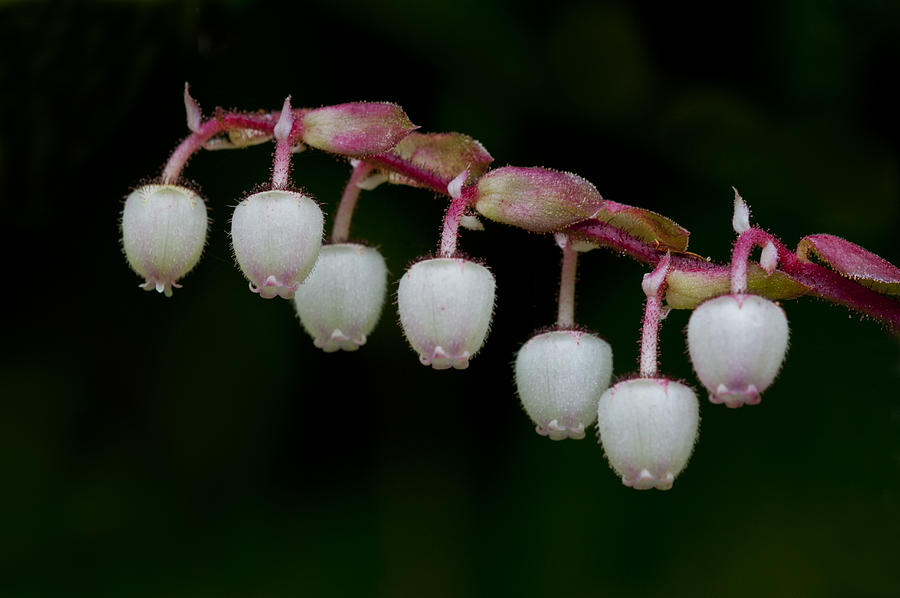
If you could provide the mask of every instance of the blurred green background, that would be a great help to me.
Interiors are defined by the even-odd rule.
[[[592,181],[606,198],[659,210],[692,231],[691,250],[724,261],[730,250],[732,184],[749,200],[755,220],[792,246],[805,234],[829,231],[900,263],[900,121],[895,83],[900,69],[900,3],[789,0],[688,7],[682,3],[533,1],[216,3],[190,2],[19,2],[0,6],[0,193],[7,286],[0,381],[0,595],[188,598],[314,596],[899,596],[900,588],[900,345],[877,324],[810,298],[786,304],[793,335],[786,368],[759,406],[732,411],[702,402],[702,430],[692,461],[671,492],[637,492],[620,485],[593,438],[555,443],[536,435],[514,394],[510,362],[521,342],[554,319],[558,255],[552,239],[489,223],[483,233],[464,232],[461,249],[486,260],[498,278],[498,309],[487,345],[467,371],[436,372],[422,367],[402,336],[391,304],[366,348],[354,354],[322,354],[301,330],[288,302],[258,300],[233,265],[226,230],[231,210],[243,193],[269,178],[271,147],[198,155],[185,170],[208,198],[213,225],[204,259],[171,299],[140,291],[120,252],[117,225],[123,197],[142,180],[156,175],[185,130],[181,93],[185,80],[208,115],[214,106],[277,109],[289,93],[298,107],[371,99],[397,101],[425,131],[462,131],[479,139],[501,164],[540,165],[573,171]],[[601,250],[582,258],[576,318],[612,342],[617,376],[636,370],[644,267]],[[362,196],[353,233],[382,247],[395,283],[410,260],[435,249],[444,202],[425,191],[384,186]],[[294,177],[332,213],[349,170],[343,161],[309,151],[294,158]],[[661,331],[662,370],[696,385],[685,354],[686,312],[674,312]]]

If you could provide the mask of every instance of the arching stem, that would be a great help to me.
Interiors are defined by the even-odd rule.
[[[348,240],[351,221],[361,190],[358,183],[366,178],[373,168],[370,164],[359,160],[355,165],[350,178],[343,192],[334,220],[331,238],[332,243],[343,243]]]
[[[747,290],[747,271],[750,251],[756,246],[765,247],[767,243],[776,241],[770,234],[758,228],[754,227],[743,231],[738,237],[733,248],[731,268],[731,294],[745,294]],[[776,247],[780,246],[779,242]]]
[[[184,167],[191,156],[202,148],[206,142],[219,133],[235,129],[245,129],[267,133],[272,131],[276,123],[275,119],[280,113],[250,114],[231,112],[220,112],[215,116],[205,121],[190,135],[181,141],[169,158],[163,170],[162,179],[164,183],[171,184],[178,180]]]

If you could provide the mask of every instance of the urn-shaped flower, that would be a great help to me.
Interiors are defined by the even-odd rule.
[[[340,243],[321,247],[314,269],[298,288],[294,296],[294,303],[304,329],[313,337],[315,346],[329,352],[340,350],[355,351],[366,342],[368,334],[373,330],[379,319],[386,294],[387,270],[384,259],[376,249],[353,243]]]
[[[760,296],[745,294],[730,294],[711,299],[698,306],[691,315],[687,330],[689,354],[698,378],[710,393],[710,402],[723,403],[732,408],[760,402],[760,394],[772,383],[782,364],[787,350],[789,330],[785,312],[773,302]]]
[[[283,190],[272,190],[253,194],[241,201],[235,210],[232,220],[231,236],[236,259],[242,271],[250,283],[250,290],[264,298],[279,296],[290,299],[314,266],[321,244],[323,232],[323,214],[314,200],[300,193]]]
[[[465,259],[449,258],[438,258],[420,261],[411,266],[400,280],[397,299],[401,325],[412,348],[419,353],[421,364],[438,369],[466,369],[471,358],[481,347],[487,334],[493,310],[495,291],[495,278],[486,267]]]
[[[598,401],[609,385],[612,372],[612,350],[607,342],[592,334],[575,330],[556,330],[536,335],[524,344],[517,354],[515,365],[516,385],[523,407],[534,423],[539,434],[549,436],[553,441],[567,438],[580,439],[584,437],[586,428],[596,422]]]
[[[168,296],[172,296],[172,289],[181,286],[175,282],[193,268],[199,260],[205,241],[207,226],[207,211],[203,200],[195,193],[187,188],[175,185],[150,184],[139,187],[127,197],[122,216],[122,231],[123,245],[127,260],[134,271],[145,278],[142,288],[161,292]]]
[[[699,404],[693,391],[683,384],[663,378],[638,378],[621,382],[608,389],[600,399],[598,407],[598,434],[608,460],[625,485],[638,489],[670,489],[676,476],[684,469],[690,457],[699,429]]]

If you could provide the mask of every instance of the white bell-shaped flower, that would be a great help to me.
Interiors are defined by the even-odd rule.
[[[696,308],[691,315],[687,330],[689,354],[698,378],[710,393],[710,402],[723,403],[732,408],[760,402],[760,394],[772,383],[784,360],[788,344],[789,329],[785,312],[772,301],[756,295],[744,294],[731,294],[710,299]]]
[[[675,478],[687,464],[697,437],[699,425],[699,403],[693,391],[683,384],[663,378],[638,378],[621,382],[608,389],[601,397],[598,406],[598,434],[608,460],[625,485],[638,489],[670,489]]]
[[[537,432],[554,440],[569,438],[580,439],[585,436],[585,429],[596,421],[598,401],[609,385],[612,372],[612,350],[607,342],[592,334],[575,330],[556,330],[537,335],[526,342],[518,352],[515,364],[515,376],[518,393],[524,408],[535,424]]]
[[[339,350],[354,351],[366,342],[367,336],[375,327],[379,319],[386,294],[387,270],[384,259],[376,249],[353,243],[342,243],[322,246],[314,268],[306,279],[298,288],[294,296],[294,303],[304,329],[313,337],[315,346],[329,353]]]
[[[231,237],[236,258],[243,273],[250,282],[250,290],[264,298],[271,298],[277,295],[287,299],[292,298],[297,288],[313,268],[321,245],[323,230],[323,214],[314,200],[300,193],[284,190],[273,190],[253,194],[241,201],[235,210],[232,219]]]
[[[490,324],[495,296],[495,278],[487,268],[471,261],[454,258],[438,258],[416,262],[400,279],[397,299],[401,324],[410,345],[419,353],[421,364],[438,369],[456,368],[465,370],[471,358],[482,346]]]
[[[122,216],[123,245],[127,260],[134,271],[145,278],[142,288],[161,292],[171,297],[173,288],[181,287],[176,281],[193,268],[199,260],[205,243],[208,222],[206,207],[203,200],[195,193],[187,188],[175,185],[150,184],[139,187],[127,197]]]

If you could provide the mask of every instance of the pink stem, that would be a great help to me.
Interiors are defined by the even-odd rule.
[[[361,189],[358,185],[359,182],[366,178],[373,168],[370,164],[359,160],[354,168],[350,178],[343,192],[334,221],[331,239],[332,243],[343,243],[348,240],[351,220],[360,194]]]
[[[562,259],[558,309],[557,328],[562,329],[569,329],[574,327],[574,310],[575,288],[578,253],[573,249],[571,240],[566,236],[562,248]]]
[[[201,149],[206,142],[218,133],[235,129],[250,129],[271,134],[280,116],[279,112],[258,114],[254,113],[220,112],[200,125],[199,129],[184,139],[173,152],[164,168],[162,179],[164,183],[171,184],[178,180],[185,165],[192,155]],[[295,121],[303,122],[298,119],[306,110],[293,110]]]
[[[273,165],[272,180],[272,185],[273,189],[284,189],[288,188],[292,154],[291,150],[293,142],[293,133],[284,138],[277,141]]]
[[[731,294],[743,294],[747,292],[747,270],[750,251],[756,246],[763,247],[769,242],[775,242],[774,238],[768,233],[756,227],[745,230],[740,234],[735,242],[732,253],[731,272]],[[779,258],[781,253],[779,250]]]
[[[666,277],[669,271],[670,257],[667,253],[660,261],[652,273],[645,275],[642,287],[647,298],[645,307],[641,341],[640,364],[640,375],[644,378],[652,378],[657,375],[658,365],[658,333],[659,325],[662,315],[662,299],[665,289]]]
[[[631,257],[643,263],[655,265],[666,255],[665,248],[641,240],[610,224],[595,219],[591,219],[574,224],[563,232],[569,234],[608,246],[620,253]],[[701,257],[686,253],[673,253],[670,258],[673,269],[693,271],[700,270],[721,270],[723,266],[707,261]]]
[[[456,253],[459,223],[469,205],[470,201],[474,194],[474,188],[464,189],[458,198],[453,199],[445,214],[444,219],[439,252],[440,257],[447,258],[453,257]]]
[[[386,169],[414,180],[420,184],[442,195],[448,195],[447,186],[452,179],[442,177],[430,171],[421,168],[389,152],[366,158],[365,161],[377,167]]]
[[[810,289],[810,293],[830,302],[839,304],[876,319],[887,325],[892,332],[900,332],[900,304],[894,298],[885,296],[818,264],[799,261],[795,255],[774,237],[763,232],[766,241],[770,241],[775,245],[779,258],[779,271]],[[566,228],[567,233],[607,246],[620,253],[631,257],[639,261],[653,265],[657,264],[663,254],[656,246],[638,239],[611,225],[598,220],[587,220]],[[704,260],[698,256],[674,254],[672,258],[672,269],[684,271],[706,271],[712,276],[722,276],[732,268]]]
[[[810,288],[812,294],[833,303],[836,303],[877,319],[886,325],[893,334],[900,333],[900,303],[894,298],[883,295],[818,264],[800,261],[795,259],[789,262],[783,262],[784,271],[797,282]]]

